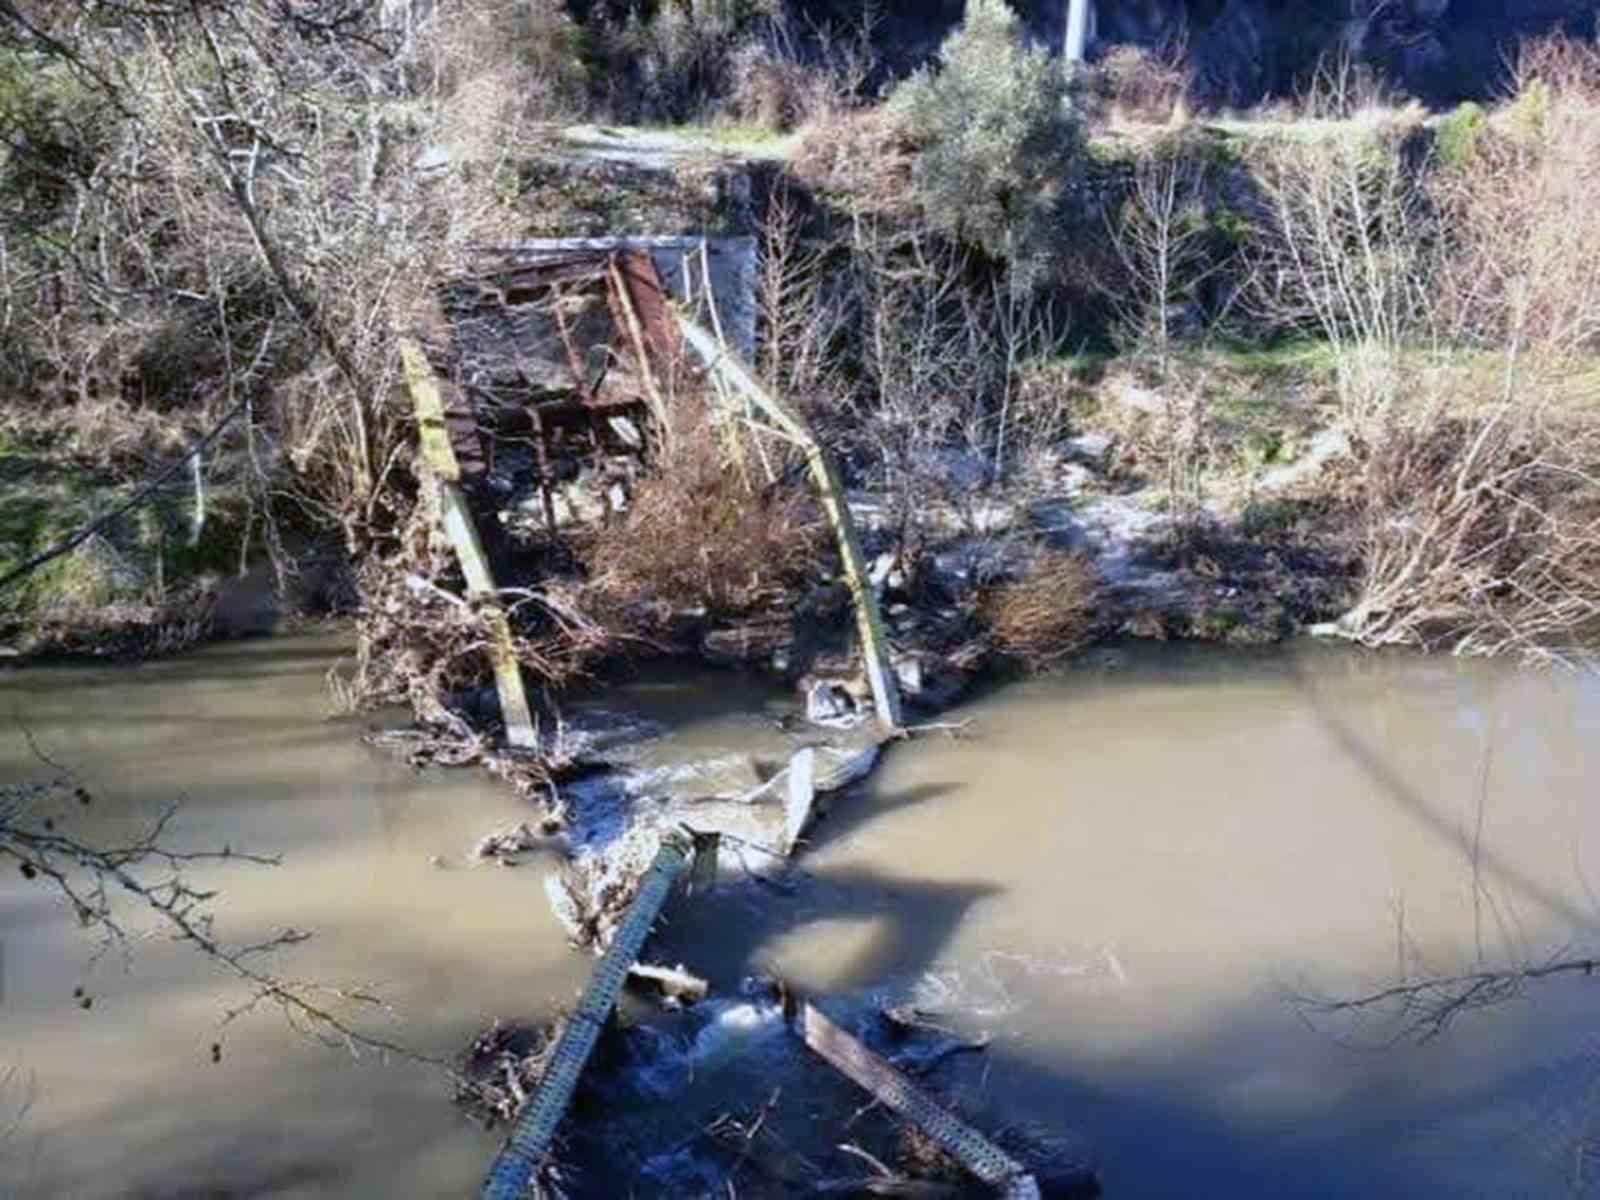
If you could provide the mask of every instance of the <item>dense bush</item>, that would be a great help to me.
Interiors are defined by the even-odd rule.
[[[1022,578],[997,585],[985,593],[980,612],[999,651],[1029,670],[1043,670],[1056,666],[1085,646],[1093,630],[1100,582],[1092,565],[1080,555],[1051,551],[1040,552]]]
[[[896,89],[889,101],[921,148],[912,171],[916,193],[931,223],[1014,265],[1021,282],[1042,276],[1054,253],[1060,230],[1060,213],[1082,154],[1080,125],[1069,109],[1066,76],[1044,48],[1026,48],[1018,18],[1003,0],[969,0],[964,25],[943,44],[938,68],[921,71]]]

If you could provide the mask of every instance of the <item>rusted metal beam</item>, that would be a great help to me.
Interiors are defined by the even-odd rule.
[[[892,1111],[915,1124],[920,1130],[961,1163],[966,1170],[1007,1200],[1039,1200],[1039,1185],[1024,1165],[940,1104],[937,1100],[810,1003],[801,1002],[797,1029],[808,1047]]]
[[[634,352],[646,395],[663,430],[667,428],[666,398],[658,384],[651,363],[650,345],[627,284],[616,261],[612,260],[608,268],[611,285],[608,294]]]

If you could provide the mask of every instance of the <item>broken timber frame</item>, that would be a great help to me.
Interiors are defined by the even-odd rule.
[[[801,447],[827,516],[835,532],[853,604],[878,720],[885,733],[893,733],[902,727],[900,696],[875,591],[870,581],[859,537],[841,484],[828,454],[799,416],[761,386],[712,334],[679,314],[677,323],[685,341],[704,362],[709,370],[746,397],[772,420],[779,430]]]
[[[436,489],[440,523],[454,549],[466,581],[468,598],[483,618],[489,642],[489,652],[505,726],[507,743],[517,749],[533,749],[538,742],[505,610],[500,603],[488,558],[476,529],[473,516],[460,487],[461,469],[447,430],[445,410],[437,377],[420,343],[403,337],[398,343],[404,371],[417,416],[424,473],[432,478],[423,483]]]

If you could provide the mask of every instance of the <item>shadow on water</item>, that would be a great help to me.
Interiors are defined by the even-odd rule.
[[[690,961],[723,992],[734,990],[743,977],[754,974],[804,975],[793,980],[813,988],[849,990],[917,977],[939,958],[972,906],[1002,891],[989,883],[927,883],[854,867],[804,872],[791,895],[777,897],[764,885],[753,881],[720,886],[708,895],[681,903],[652,940],[650,953],[672,961]],[[780,949],[783,938],[821,928],[830,929],[831,947],[825,967],[806,962],[803,944],[797,944],[793,963]],[[841,958],[835,953],[839,942],[848,942],[852,953]]]
[[[826,815],[813,826],[803,840],[804,852],[811,853],[846,842],[862,829],[895,813],[958,794],[963,785],[953,782],[927,782],[889,792],[875,787],[870,789],[852,789],[847,795],[831,798]]]
[[[1389,798],[1395,807],[1423,826],[1490,880],[1542,907],[1548,914],[1565,919],[1576,929],[1592,933],[1600,929],[1600,912],[1584,909],[1539,878],[1512,863],[1489,846],[1479,843],[1459,818],[1430,803],[1424,792],[1413,785],[1335,709],[1299,660],[1289,656],[1282,661],[1283,669],[1299,690],[1305,704],[1343,755],[1358,767],[1379,793]]]

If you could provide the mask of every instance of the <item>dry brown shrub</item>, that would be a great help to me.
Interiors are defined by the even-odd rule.
[[[791,167],[798,178],[817,191],[851,196],[857,206],[878,213],[908,212],[916,206],[911,181],[916,147],[904,122],[886,105],[862,111],[830,114],[807,125],[802,132],[802,140],[791,159]]]
[[[1058,665],[1088,642],[1092,631],[1100,581],[1091,563],[1081,555],[1057,551],[1041,552],[1022,578],[994,586],[983,598],[979,612],[989,626],[996,648],[1032,671],[1046,670]]]
[[[764,487],[727,462],[710,436],[680,437],[635,488],[625,515],[587,538],[582,552],[591,569],[590,590],[609,606],[634,602],[663,602],[678,610],[704,608],[712,617],[744,615],[787,602],[803,580],[814,575],[825,529],[802,484],[783,481]]]
[[[1560,353],[1585,353],[1600,347],[1600,208],[1593,201],[1600,188],[1600,47],[1549,38],[1525,45],[1516,67],[1517,94],[1477,136],[1461,162],[1441,165],[1428,189],[1448,229],[1435,296],[1447,340],[1498,346],[1515,344]]]
[[[1087,83],[1090,93],[1106,107],[1112,123],[1120,121],[1164,124],[1171,120],[1189,89],[1193,77],[1180,48],[1153,49],[1127,45],[1114,47],[1092,66]]]

